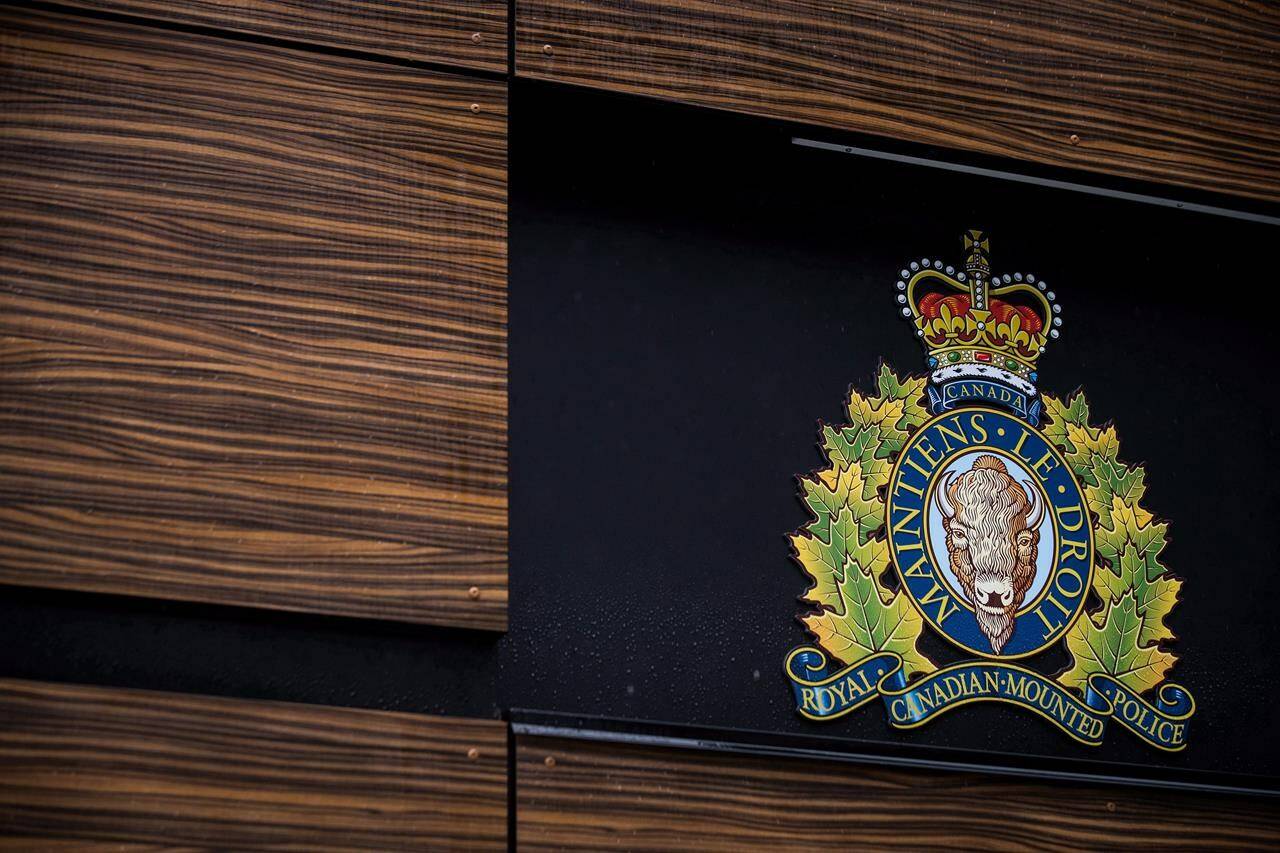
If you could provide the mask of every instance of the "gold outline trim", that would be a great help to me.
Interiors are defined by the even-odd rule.
[[[967,281],[962,282],[941,270],[930,267],[924,267],[910,275],[905,292],[913,324],[917,326],[921,316],[918,311],[918,302],[914,295],[917,285],[926,278],[936,279],[962,293],[971,293],[972,289]],[[996,298],[999,294],[1018,293],[1028,293],[1034,296],[1045,306],[1045,329],[1035,335],[1044,342],[1048,340],[1054,317],[1052,304],[1036,286],[1023,282],[995,285],[989,281],[987,291],[988,298]],[[936,351],[947,351],[953,349],[1000,349],[997,345],[984,343],[958,344],[946,346]],[[1033,372],[1037,369],[1036,364],[1017,355],[1011,355]],[[984,315],[980,318],[984,321],[990,317],[989,309],[971,309],[971,313]],[[926,341],[926,349],[932,354],[935,350]]]

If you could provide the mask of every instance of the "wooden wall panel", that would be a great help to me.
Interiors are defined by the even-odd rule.
[[[0,824],[1,848],[29,850],[74,843],[216,846],[220,849],[358,850],[504,849],[506,837],[506,729],[502,721],[466,719],[0,680]]]
[[[185,0],[179,3],[168,0],[62,0],[69,5],[255,34],[500,73],[507,71],[507,0],[346,0]]]
[[[1090,0],[1046,4],[1016,0],[901,0],[883,3],[866,0],[734,0],[730,2],[660,0],[517,0],[517,71],[520,75],[599,87],[1038,162],[1280,201],[1280,5],[1259,0],[1136,0],[1124,3]]]
[[[0,12],[0,455],[0,582],[500,629],[506,621],[506,95],[499,83],[11,8]]]
[[[1148,846],[1154,849],[1268,849],[1280,843],[1280,813],[1276,800],[1060,782],[1038,782],[1021,778],[878,767],[775,757],[759,757],[540,737],[516,736],[516,837],[520,850],[676,850],[709,851],[852,849],[958,850],[1095,850]]]

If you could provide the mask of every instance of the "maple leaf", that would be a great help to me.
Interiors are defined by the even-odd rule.
[[[1109,566],[1097,569],[1094,585],[1105,600],[1115,600],[1131,590],[1137,608],[1143,619],[1142,629],[1138,637],[1138,643],[1142,645],[1175,638],[1173,632],[1162,620],[1176,605],[1182,584],[1180,580],[1163,573],[1163,569],[1149,552],[1139,552],[1133,544],[1126,544],[1117,562],[1118,571]]]
[[[829,469],[817,473],[813,478],[802,478],[800,482],[802,497],[813,516],[813,521],[810,526],[810,532],[825,537],[829,520],[838,513],[839,509],[848,503],[851,491],[859,485],[854,481],[858,473],[850,467]]]
[[[923,626],[922,618],[906,599],[902,592],[886,593],[874,577],[852,559],[845,567],[838,589],[840,612],[826,611],[805,616],[804,623],[823,648],[847,665],[879,652],[895,652],[902,658],[907,676],[935,670],[934,664],[916,650],[916,643]]]
[[[1119,450],[1118,438],[1114,426],[1101,429],[1068,423],[1066,427],[1066,435],[1069,445],[1065,452],[1065,457],[1077,474],[1092,485],[1098,485],[1090,479],[1092,473],[1092,462],[1096,459],[1115,461]]]
[[[1163,621],[1177,603],[1182,582],[1169,574],[1157,557],[1166,545],[1168,524],[1155,523],[1150,513],[1115,498],[1112,503],[1109,527],[1100,527],[1096,533],[1096,546],[1099,554],[1109,565],[1096,570],[1093,586],[1104,600],[1118,599],[1126,590],[1132,590],[1137,608],[1143,617],[1143,629],[1138,641],[1145,643],[1174,638],[1174,633]]]
[[[856,462],[866,463],[874,458],[876,451],[881,447],[881,431],[877,425],[861,427],[823,427],[823,448],[834,467],[842,468]]]
[[[1067,405],[1052,396],[1042,396],[1046,412],[1050,418],[1044,425],[1044,434],[1054,443],[1065,450],[1070,448],[1066,435],[1067,424],[1084,425],[1088,422],[1089,409],[1083,394],[1076,394]]]
[[[856,517],[849,506],[844,506],[828,522],[826,535],[821,538],[808,529],[792,536],[792,543],[803,570],[813,582],[813,586],[803,595],[803,600],[822,606],[832,608],[843,614],[843,607],[836,588],[844,579],[845,567],[850,559],[876,572],[877,576],[888,566],[888,548],[885,542],[862,532],[867,522]]]
[[[1099,518],[1094,537],[1097,555],[1105,563],[1095,569],[1093,587],[1104,603],[1103,609],[1089,618],[1081,618],[1067,635],[1068,647],[1075,661],[1059,679],[1065,684],[1081,687],[1091,672],[1109,672],[1138,692],[1154,687],[1177,658],[1157,644],[1175,637],[1165,620],[1179,599],[1182,581],[1170,575],[1158,558],[1167,541],[1168,524],[1158,523],[1139,503],[1146,491],[1144,468],[1126,465],[1118,459],[1119,444],[1114,427],[1096,428],[1088,424],[1088,404],[1080,393],[1067,405],[1052,397],[1043,398],[1050,421],[1044,427],[1045,436],[1062,448],[1069,464],[1082,481],[1090,511]]]
[[[1067,644],[1074,658],[1072,667],[1058,677],[1061,682],[1070,687],[1083,688],[1089,675],[1096,673],[1109,674],[1136,693],[1141,693],[1158,685],[1175,661],[1174,656],[1155,645],[1141,643],[1144,619],[1138,611],[1133,592],[1127,589],[1120,598],[1110,600],[1096,618],[1080,618],[1067,635]]]
[[[874,426],[879,428],[881,440],[890,447],[890,452],[895,452],[905,442],[907,434],[905,428],[899,426],[905,412],[906,401],[879,397],[866,397],[853,390],[847,409],[852,425],[859,428]]]
[[[1089,473],[1086,477],[1086,498],[1090,510],[1098,516],[1101,525],[1109,527],[1113,503],[1118,497],[1124,505],[1136,505],[1145,493],[1144,470],[1140,467],[1130,468],[1122,462],[1099,455],[1089,461]]]
[[[910,430],[924,423],[928,418],[928,411],[920,403],[927,381],[925,376],[909,377],[901,381],[887,365],[882,365],[877,381],[881,395],[889,399],[901,400],[907,403],[900,421],[897,426],[906,430]]]
[[[800,481],[801,496],[813,517],[804,529],[791,536],[796,560],[813,583],[801,599],[822,609],[802,617],[804,624],[828,653],[849,664],[878,651],[894,651],[903,657],[908,674],[933,670],[933,664],[914,648],[924,623],[902,592],[886,589],[882,580],[890,565],[888,545],[880,535],[885,519],[885,506],[879,492],[889,481],[892,454],[900,449],[910,431],[929,417],[921,402],[925,378],[899,379],[885,366],[877,377],[880,395],[872,398],[851,390],[848,408],[851,423],[846,426],[825,426],[822,430],[822,447],[830,466]]]

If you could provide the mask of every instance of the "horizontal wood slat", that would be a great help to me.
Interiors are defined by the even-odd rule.
[[[1149,846],[1153,849],[1265,849],[1280,844],[1280,812],[1274,800],[918,770],[905,770],[777,757],[759,757],[526,736],[516,736],[516,836],[520,850],[679,850],[708,851],[854,849],[957,850],[1093,850]]]
[[[1090,0],[1057,3],[930,0],[809,2],[805,0],[698,0],[517,0],[517,73],[526,76],[586,85],[1049,164],[1280,201],[1280,4],[1250,0],[1140,0],[1124,3]]]
[[[502,630],[506,623],[506,94],[504,84],[11,8],[0,12],[0,429],[0,583],[70,588]]]
[[[334,0],[188,0],[178,3],[167,0],[60,0],[67,5],[306,42],[412,60],[426,61],[498,73],[507,71],[507,0],[357,0],[353,3]]]
[[[373,850],[504,849],[506,836],[506,731],[503,722],[0,680],[0,836],[0,849],[53,849],[76,842],[216,847],[220,849]]]

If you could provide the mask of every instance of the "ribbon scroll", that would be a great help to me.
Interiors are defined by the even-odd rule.
[[[917,727],[954,708],[977,702],[1001,702],[1038,714],[1081,743],[1097,747],[1102,742],[1107,721],[1112,719],[1149,745],[1167,751],[1178,751],[1186,747],[1186,721],[1194,711],[1194,699],[1182,686],[1164,684],[1154,705],[1109,676],[1098,674],[1090,676],[1083,700],[1056,682],[1040,674],[1011,663],[979,660],[962,662],[935,671],[908,684],[904,676],[901,657],[892,652],[875,653],[848,667],[832,671],[825,652],[815,647],[799,647],[789,654],[784,665],[801,715],[818,721],[841,717],[880,697],[892,726],[903,730]]]

